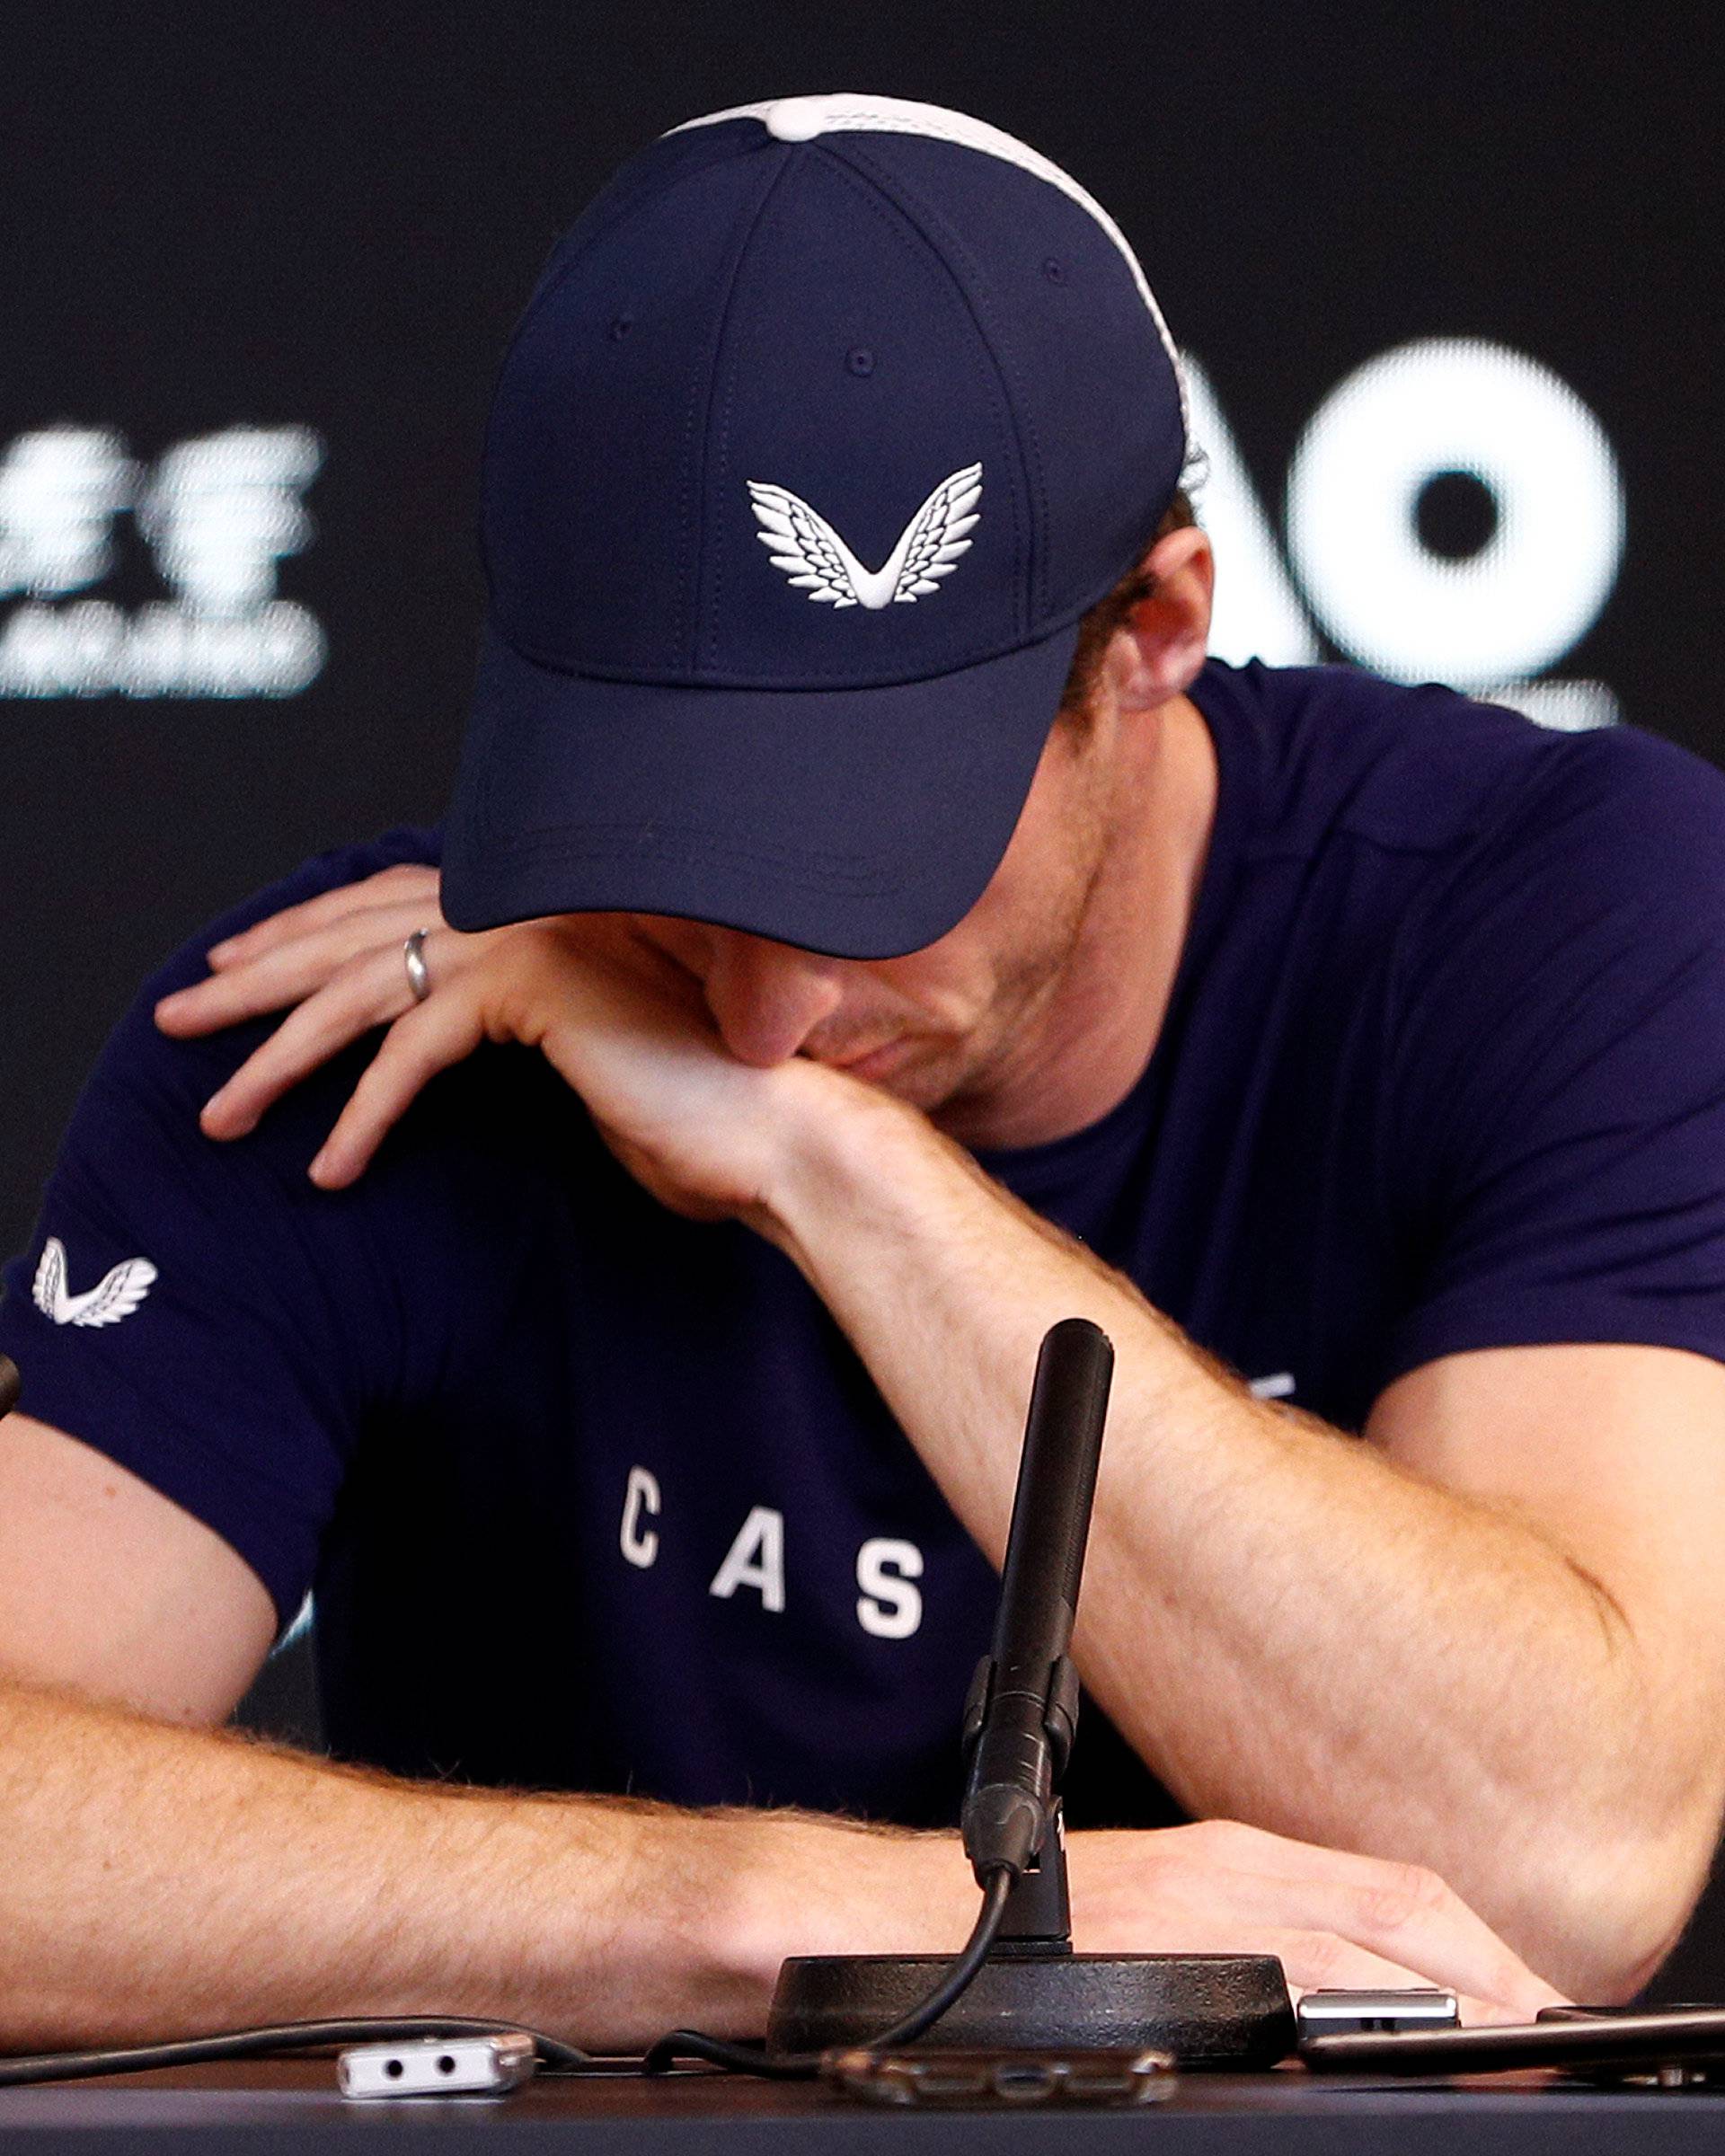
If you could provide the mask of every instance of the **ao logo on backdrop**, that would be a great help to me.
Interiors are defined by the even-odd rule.
[[[1439,680],[1517,703],[1550,725],[1609,724],[1617,702],[1602,683],[1542,679],[1588,631],[1614,588],[1623,547],[1623,497],[1613,452],[1596,419],[1560,378],[1532,358],[1484,340],[1436,340],[1408,344],[1369,361],[1326,396],[1296,445],[1287,477],[1285,557],[1202,367],[1189,360],[1194,438],[1208,457],[1199,505],[1220,564],[1213,647],[1222,658],[1297,665],[1319,656],[1318,630],[1349,658],[1398,680]],[[323,446],[307,427],[234,427],[172,446],[146,473],[113,430],[63,425],[20,436],[0,459],[0,696],[289,696],[307,687],[324,663],[324,633],[307,607],[276,596],[277,563],[309,545],[313,530],[301,497],[319,469]],[[117,520],[129,513],[175,600],[126,610],[90,593],[114,568]],[[1446,485],[1473,492],[1477,529],[1465,545],[1442,543],[1428,532],[1427,508]]]
[[[1614,588],[1624,544],[1624,504],[1615,458],[1597,420],[1568,386],[1535,359],[1487,341],[1436,339],[1405,345],[1369,361],[1329,394],[1297,443],[1287,473],[1286,564],[1203,369],[1188,358],[1194,439],[1208,455],[1199,508],[1216,544],[1219,577],[1212,647],[1221,658],[1301,665],[1319,656],[1313,617],[1349,658],[1399,681],[1438,681],[1517,704],[1544,723],[1570,729],[1609,724],[1618,715],[1615,696],[1600,682],[1538,680],[1587,634]],[[1471,549],[1441,552],[1421,536],[1422,510],[1435,490],[1455,482],[1478,496],[1485,524]]]

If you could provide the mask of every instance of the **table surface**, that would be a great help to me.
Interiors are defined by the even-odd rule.
[[[196,2156],[358,2156],[351,2134],[368,2134],[370,2156],[641,2156],[650,2142],[678,2156],[886,2156],[889,2146],[911,2156],[1028,2156],[1056,2144],[1077,2156],[1124,2156],[1151,2135],[1160,2156],[1421,2156],[1456,2149],[1476,2156],[1512,2151],[1566,2156],[1684,2156],[1725,2143],[1725,2093],[1594,2090],[1531,2074],[1455,2081],[1390,2082],[1283,2071],[1256,2075],[1186,2074],[1162,2102],[1137,2110],[1088,2111],[1069,2107],[906,2111],[858,2103],[824,2089],[693,2073],[655,2082],[619,2076],[540,2079],[502,2099],[425,2099],[346,2104],[335,2091],[331,2061],[219,2066],[0,2090],[0,2156],[163,2156],[195,2145]]]

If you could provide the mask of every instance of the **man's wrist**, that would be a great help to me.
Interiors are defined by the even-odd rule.
[[[793,1956],[859,1953],[951,1953],[961,1946],[974,1916],[978,1891],[956,1837],[785,1811],[740,1811],[704,1817],[699,1824],[709,1831],[708,1925],[703,1942],[717,2013],[730,2012],[734,2033],[760,2034],[781,1964]]]
[[[693,2025],[731,2038],[761,2036],[782,1961],[809,1953],[956,1950],[969,1926],[976,1892],[956,1838],[784,1810],[688,1810],[626,1799],[528,1799],[535,1833],[547,1835],[544,1952],[495,1987],[510,2013],[564,2031],[589,2047],[624,2052],[644,2047],[674,2026]]]
[[[877,1087],[814,1063],[787,1065],[787,1109],[754,1226],[799,1260],[836,1226],[855,1218],[859,1206],[872,1211],[883,1199],[902,1195],[908,1177],[951,1149],[920,1111]]]

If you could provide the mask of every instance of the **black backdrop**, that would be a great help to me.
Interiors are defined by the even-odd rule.
[[[140,976],[205,917],[316,847],[438,811],[452,769],[473,648],[479,588],[470,535],[477,446],[495,358],[550,243],[613,165],[648,136],[693,115],[762,96],[850,87],[955,104],[1028,137],[1110,207],[1144,258],[1178,339],[1201,358],[1269,526],[1279,532],[1289,463],[1314,415],[1353,369],[1411,340],[1483,339],[1549,367],[1597,419],[1616,463],[1627,544],[1597,616],[1546,670],[1602,685],[1627,718],[1725,759],[1718,698],[1717,81],[1703,74],[1706,12],[1431,2],[1423,8],[947,4],[540,6],[508,0],[396,7],[314,0],[280,11],[225,0],[40,9],[7,0],[0,18],[0,849],[7,905],[5,1024],[0,1028],[0,1243],[21,1246],[76,1084]],[[271,694],[92,693],[125,672],[100,655],[129,625],[212,611],[252,652],[272,594],[303,647]],[[255,570],[252,599],[220,596],[222,546]],[[1438,552],[1464,557],[1469,537],[1421,527]],[[202,465],[161,460],[217,437]]]

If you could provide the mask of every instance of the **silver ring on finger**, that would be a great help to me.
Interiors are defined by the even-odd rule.
[[[420,927],[406,938],[403,947],[403,959],[410,989],[415,1003],[423,1003],[431,993],[431,982],[424,954],[424,945],[429,931]]]

